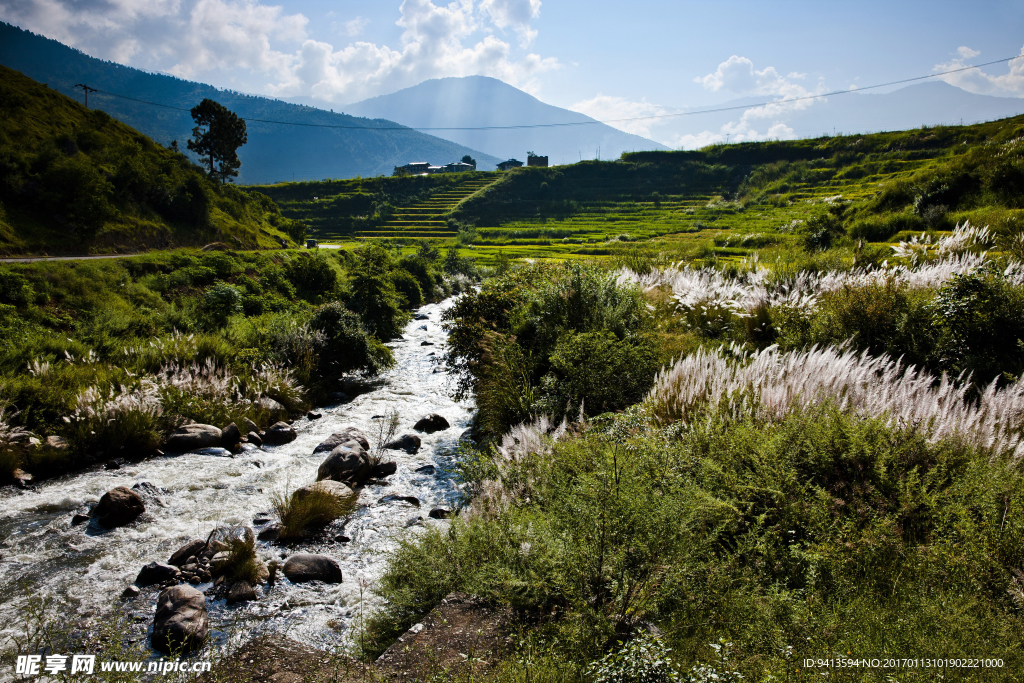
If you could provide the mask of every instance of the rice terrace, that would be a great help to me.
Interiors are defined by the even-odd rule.
[[[592,5],[519,0],[321,5],[310,0],[190,2],[141,8],[0,0],[0,681],[645,683],[1022,681],[1024,672],[1024,22],[1006,2],[920,11],[869,1],[856,11],[823,5],[812,18],[776,2]]]

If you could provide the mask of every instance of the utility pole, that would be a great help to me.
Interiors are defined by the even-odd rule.
[[[79,83],[74,86],[76,88],[82,88],[84,92],[85,96],[85,105],[88,110],[88,96],[89,92],[96,92],[96,89],[90,87],[84,84]]]

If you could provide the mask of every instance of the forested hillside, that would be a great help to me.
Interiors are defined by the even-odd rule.
[[[278,239],[302,238],[302,226],[281,216],[273,202],[264,196],[214,182],[185,156],[160,145],[101,111],[92,110],[10,69],[0,66],[0,252],[8,254],[55,254],[143,250],[223,241],[235,247],[279,246]]]

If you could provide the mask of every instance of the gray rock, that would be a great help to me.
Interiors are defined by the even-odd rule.
[[[89,516],[80,514],[77,514],[72,517],[71,524],[72,526],[76,526],[80,524],[85,523],[89,521]]]
[[[33,475],[20,469],[15,469],[12,476],[17,487],[23,489],[31,489],[33,486]]]
[[[416,469],[414,473],[429,475],[435,474],[436,469],[434,465],[425,465]]]
[[[158,598],[151,639],[152,647],[164,653],[189,652],[199,648],[209,636],[209,620],[206,608],[205,595],[191,586],[179,585],[163,590]]]
[[[312,493],[316,490],[323,491],[341,499],[346,499],[358,495],[346,484],[328,479],[304,486],[296,490],[293,495],[294,500],[300,501]]]
[[[137,586],[131,585],[133,586],[129,586],[122,592],[121,597],[127,599],[131,599],[138,596],[142,592]]]
[[[242,542],[247,545],[252,546],[255,541],[255,537],[253,529],[247,526],[224,526],[216,528],[211,534],[208,545],[219,550],[228,550],[233,542]]]
[[[247,436],[249,443],[259,448],[263,445],[263,440],[256,431],[250,431]]]
[[[383,463],[379,463],[371,467],[371,478],[380,479],[393,475],[397,470],[397,463],[393,462],[385,462]]]
[[[258,425],[249,418],[244,418],[243,423],[242,430],[248,432],[254,432],[259,433],[260,429]]]
[[[192,450],[190,453],[201,455],[221,457],[231,457],[233,453],[229,450],[219,446],[211,447]]]
[[[370,448],[368,440],[364,432],[357,428],[353,427],[347,427],[341,431],[333,434],[321,443],[314,449],[313,453],[326,452],[332,451],[337,447],[349,441],[356,441],[364,450],[369,451]]]
[[[270,413],[276,417],[280,417],[287,413],[287,409],[279,402],[269,397],[263,396],[258,401],[259,406],[264,410]]]
[[[212,425],[196,424],[190,424],[179,428],[172,433],[165,443],[165,450],[178,453],[183,453],[199,449],[219,446],[222,439],[222,433],[220,429]]]
[[[180,576],[180,572],[178,568],[171,565],[152,562],[143,567],[134,581],[135,585],[142,587],[156,584],[160,584],[172,581],[177,581]]]
[[[322,418],[323,417],[322,413],[317,413],[311,411],[307,413],[307,419],[312,420],[317,420]]]
[[[65,451],[69,449],[70,445],[64,438],[54,435],[46,437],[45,443],[48,448],[59,451]]]
[[[258,539],[264,541],[277,541],[280,537],[282,525],[276,523],[272,523],[258,533]]]
[[[436,519],[446,519],[451,516],[451,512],[449,509],[441,507],[432,509],[429,513],[429,517]]]
[[[92,512],[92,516],[102,525],[108,528],[113,528],[126,525],[133,521],[146,510],[144,504],[139,494],[126,487],[122,486],[113,489],[104,494]]]
[[[420,507],[420,503],[419,499],[413,496],[389,495],[380,499],[380,503],[395,502],[403,502],[412,505],[416,507]]]
[[[401,450],[414,455],[419,449],[421,445],[421,438],[414,434],[404,434],[384,445],[384,449]]]
[[[424,346],[431,346],[436,345],[432,342],[428,341],[424,341],[419,345]]]
[[[206,547],[206,542],[199,539],[193,539],[173,553],[169,559],[168,564],[180,567],[184,565],[190,557],[200,555]]]
[[[429,414],[415,423],[414,429],[421,432],[432,433],[439,431],[449,429],[450,424],[444,417],[437,414]]]
[[[308,554],[297,554],[289,557],[285,563],[283,570],[286,577],[294,583],[318,580],[327,583],[341,583],[343,579],[341,568],[336,561],[331,558],[322,555]]]
[[[357,442],[351,441],[336,447],[318,468],[317,481],[328,479],[354,485],[363,483],[369,478],[371,471],[371,466],[369,458],[365,450]]]
[[[123,458],[118,458],[107,461],[104,465],[105,470],[119,470],[123,466],[125,462]]]
[[[425,314],[419,313],[418,313],[413,316],[414,320],[418,321],[425,320],[429,320],[429,316]]]
[[[277,445],[285,444],[295,440],[297,437],[296,431],[288,423],[279,421],[266,430],[263,436],[263,440],[264,444]]]
[[[241,441],[241,432],[237,425],[233,422],[232,422],[222,430],[221,446],[228,449],[232,448]]]
[[[227,604],[234,604],[257,600],[258,598],[254,587],[247,581],[241,580],[235,582],[228,591],[227,598]]]

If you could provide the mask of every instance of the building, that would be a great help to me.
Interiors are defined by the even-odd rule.
[[[498,170],[505,171],[515,168],[523,166],[523,162],[513,159],[508,160],[497,164]]]
[[[449,173],[456,172],[464,172],[476,170],[475,165],[462,162],[453,162],[443,166],[443,172]]]
[[[528,167],[548,167],[548,156],[537,156],[532,154],[528,155],[527,164]]]

